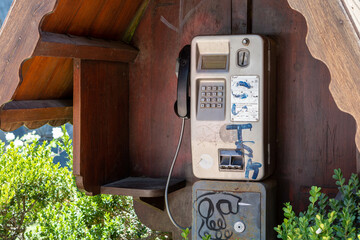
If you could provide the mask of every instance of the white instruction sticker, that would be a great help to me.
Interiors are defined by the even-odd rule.
[[[259,76],[232,76],[231,79],[231,121],[247,121],[245,122],[254,121],[259,121]]]

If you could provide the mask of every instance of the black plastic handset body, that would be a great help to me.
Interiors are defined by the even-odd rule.
[[[190,101],[189,92],[190,70],[190,66],[191,46],[189,45],[185,45],[182,49],[179,54],[178,62],[179,66],[178,73],[177,98],[177,100],[174,105],[175,113],[181,118],[189,119],[190,117]]]

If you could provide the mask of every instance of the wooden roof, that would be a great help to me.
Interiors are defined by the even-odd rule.
[[[129,41],[132,35],[147,2],[142,0],[82,0],[78,1],[66,0],[29,1],[25,0],[14,0],[9,12],[8,16],[3,25],[0,36],[1,55],[0,68],[1,73],[0,80],[0,106],[4,106],[0,115],[0,130],[11,131],[25,124],[28,128],[37,128],[47,123],[56,126],[72,121],[72,113],[68,109],[72,109],[73,87],[73,58],[115,61],[127,61],[136,57],[137,50],[127,45],[122,41]],[[8,105],[9,101],[20,102]],[[55,107],[57,114],[53,115],[54,111]],[[42,114],[37,114],[40,110]]]

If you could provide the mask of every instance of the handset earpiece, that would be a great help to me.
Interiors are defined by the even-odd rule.
[[[191,45],[187,45],[182,48],[182,49],[179,54],[179,58],[177,59],[178,63],[178,75],[177,96],[177,100],[174,105],[174,109],[177,116],[181,118],[188,119],[190,118],[190,102],[189,91],[190,71]]]

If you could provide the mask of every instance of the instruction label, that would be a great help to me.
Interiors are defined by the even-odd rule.
[[[231,79],[231,121],[237,122],[238,121],[253,122],[259,120],[259,76],[232,76]]]

